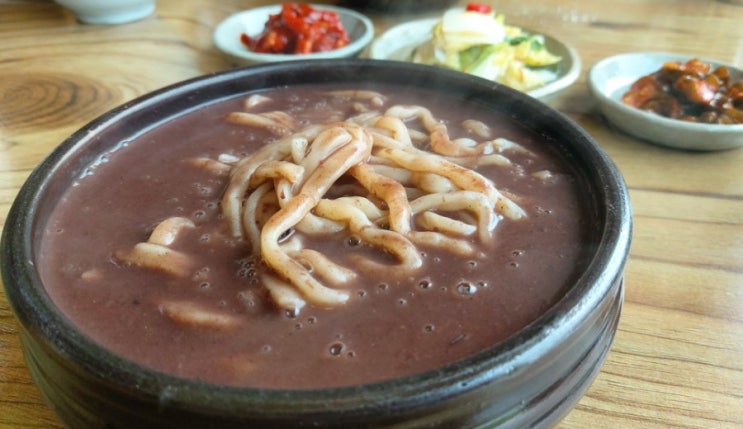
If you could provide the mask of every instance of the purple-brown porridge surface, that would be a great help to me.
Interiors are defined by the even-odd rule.
[[[452,134],[457,134],[459,120],[475,117],[491,125],[498,133],[535,151],[536,157],[508,154],[523,174],[495,166],[482,171],[500,188],[525,199],[518,201],[529,217],[522,220],[501,220],[495,231],[496,244],[485,260],[454,256],[439,250],[425,249],[425,268],[405,279],[387,280],[383,272],[366,276],[352,286],[350,302],[338,308],[325,309],[308,306],[293,316],[277,310],[265,295],[250,263],[250,244],[230,237],[218,204],[227,179],[188,165],[184,159],[203,156],[215,158],[222,153],[246,155],[270,137],[266,132],[224,123],[225,114],[239,109],[244,95],[196,110],[136,137],[97,165],[64,196],[52,214],[37,257],[45,286],[54,302],[82,331],[107,348],[132,360],[175,375],[231,385],[295,389],[316,388],[374,382],[433,369],[477,353],[509,337],[534,320],[562,297],[585,264],[590,223],[576,178],[539,137],[476,107],[451,109],[453,102],[411,92],[381,90],[394,103],[423,105],[448,122]],[[173,247],[201,258],[193,276],[183,279],[119,263],[113,254],[146,239],[157,223],[170,216],[186,216],[198,226],[183,233]],[[196,301],[210,308],[241,316],[242,323],[236,330],[183,327],[163,315],[159,305],[170,300]],[[334,103],[349,103],[337,100],[318,103],[318,93],[293,89],[272,92],[276,107],[290,105],[309,122]],[[342,259],[356,251],[345,234],[312,240],[309,246]],[[538,170],[551,170],[556,180],[545,183],[530,175]],[[84,280],[81,276],[92,269],[101,274],[101,281]]]

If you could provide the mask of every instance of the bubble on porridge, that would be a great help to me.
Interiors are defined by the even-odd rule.
[[[554,213],[554,209],[548,208],[541,206],[536,206],[535,208],[537,216],[550,215]]]
[[[420,280],[418,284],[418,288],[424,290],[429,290],[433,288],[433,283],[430,278],[425,278]]]
[[[197,269],[191,278],[195,281],[204,281],[209,278],[209,274],[211,270],[208,266]]]
[[[238,300],[248,312],[248,313],[253,314],[259,311],[262,307],[262,301],[260,295],[253,290],[244,290],[237,293]]]
[[[249,279],[256,278],[257,276],[257,271],[255,268],[251,268],[243,267],[244,268],[240,268],[237,272],[237,276],[240,278]]]
[[[336,357],[342,355],[346,347],[344,343],[340,342],[333,342],[328,348],[328,352],[331,356],[335,356]]]
[[[457,285],[456,290],[459,295],[466,296],[470,296],[474,295],[477,291],[477,286],[473,283],[467,281],[463,281]]]
[[[347,245],[351,247],[356,247],[362,244],[362,242],[360,238],[355,236],[351,236],[347,241]]]

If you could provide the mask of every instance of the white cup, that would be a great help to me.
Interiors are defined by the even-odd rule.
[[[79,21],[91,24],[118,24],[130,22],[142,19],[154,13],[155,9],[155,0],[55,0],[55,2],[72,11],[76,16]]]

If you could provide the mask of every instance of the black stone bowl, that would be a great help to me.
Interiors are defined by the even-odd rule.
[[[33,171],[11,208],[2,236],[2,277],[7,296],[18,321],[26,362],[43,396],[66,424],[75,429],[98,428],[295,428],[318,427],[345,428],[395,427],[415,428],[540,427],[553,425],[574,406],[595,378],[613,341],[623,301],[623,273],[631,239],[632,219],[628,194],[621,174],[595,141],[585,131],[557,111],[515,90],[461,73],[413,64],[355,59],[282,63],[238,69],[183,82],[136,99],[98,118],[64,141]],[[476,355],[443,368],[387,382],[314,391],[268,390],[213,385],[160,373],[117,356],[78,331],[49,298],[37,272],[37,248],[46,218],[65,188],[104,151],[142,131],[200,105],[251,90],[296,84],[361,81],[436,88],[505,115],[538,133],[573,166],[592,212],[596,240],[589,265],[563,298],[544,315],[512,337]]]

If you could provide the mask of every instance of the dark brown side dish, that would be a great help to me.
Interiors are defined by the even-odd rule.
[[[723,66],[715,68],[710,64],[697,59],[691,59],[685,63],[681,62],[668,62],[660,69],[635,81],[627,92],[623,95],[622,100],[627,105],[658,114],[665,117],[692,122],[715,124],[736,124],[743,123],[743,81],[733,81],[727,68]]]

